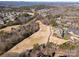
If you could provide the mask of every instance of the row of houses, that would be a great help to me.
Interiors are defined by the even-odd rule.
[[[15,21],[16,17],[19,15],[27,14],[31,16],[34,16],[34,13],[32,12],[22,11],[24,12],[0,12],[0,24],[2,25],[6,23],[7,22],[11,21]],[[27,16],[26,18],[28,18]],[[23,19],[22,18],[22,20],[23,20]]]

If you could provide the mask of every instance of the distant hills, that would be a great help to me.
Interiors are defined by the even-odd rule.
[[[58,6],[67,6],[78,5],[79,7],[79,3],[77,2],[30,2],[18,1],[0,1],[0,6],[11,7],[26,6],[39,5],[45,5]]]

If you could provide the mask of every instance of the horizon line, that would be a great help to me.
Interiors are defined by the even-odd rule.
[[[16,1],[17,0],[13,1],[5,0],[7,1],[1,0],[3,1],[0,0],[0,2],[79,2],[79,1],[19,1],[18,0]]]

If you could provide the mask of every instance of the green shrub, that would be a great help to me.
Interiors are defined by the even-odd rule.
[[[59,47],[63,49],[67,49],[71,50],[79,47],[78,46],[76,43],[74,43],[70,44],[72,43],[67,43],[67,42],[63,44],[59,46]]]
[[[40,48],[38,43],[36,44],[34,44],[33,47],[33,51],[39,50]]]
[[[4,31],[3,29],[1,32],[0,30],[0,36],[2,37],[6,37],[10,34],[9,33]]]
[[[53,26],[57,26],[56,19],[52,19],[51,22],[52,27]]]
[[[69,36],[68,38],[68,35],[64,35],[63,39],[64,38],[66,40],[68,40]]]

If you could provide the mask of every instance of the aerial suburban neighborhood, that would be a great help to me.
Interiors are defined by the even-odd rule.
[[[5,2],[7,1],[1,2],[0,0],[0,57],[79,57],[79,3],[75,2]]]

